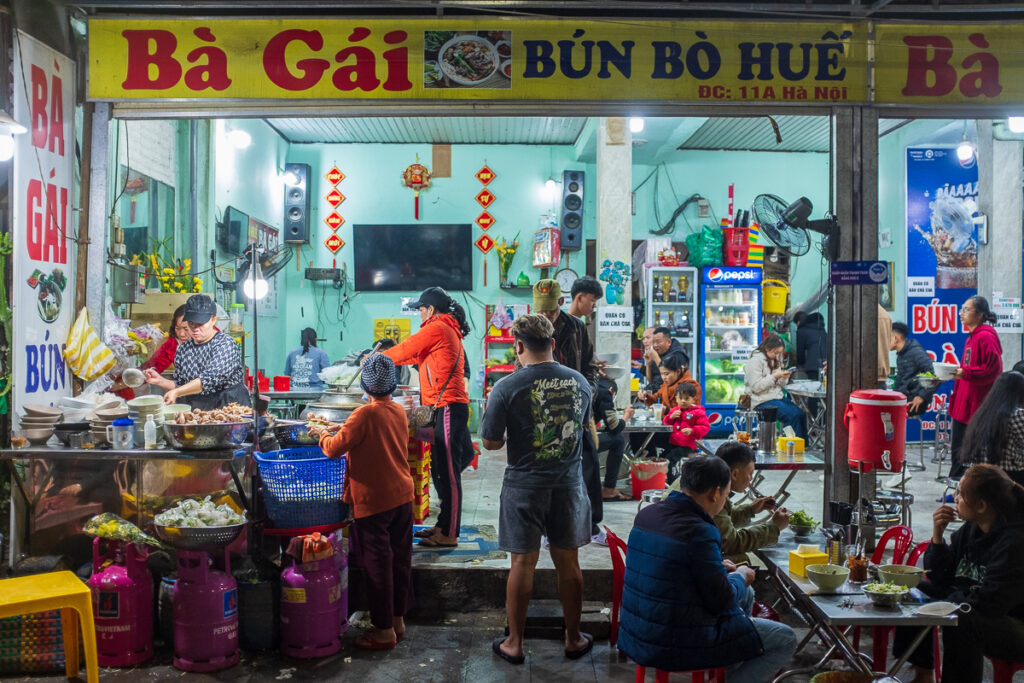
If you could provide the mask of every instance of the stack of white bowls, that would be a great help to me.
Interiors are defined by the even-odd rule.
[[[100,444],[108,442],[106,427],[113,424],[114,420],[121,419],[129,417],[129,410],[125,407],[119,407],[115,408],[110,408],[98,409],[88,416],[91,427],[90,431],[93,443]]]
[[[144,430],[148,415],[152,415],[156,426],[158,443],[163,440],[163,425],[165,419],[163,397],[159,395],[148,395],[135,398],[128,401],[129,416],[134,422],[134,442],[136,446],[141,448],[145,444]]]
[[[24,436],[34,445],[45,445],[53,434],[55,425],[63,419],[63,413],[62,409],[38,404],[29,404],[24,406],[25,414],[19,418],[19,426]]]

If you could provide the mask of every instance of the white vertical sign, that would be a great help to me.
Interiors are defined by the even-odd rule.
[[[74,316],[74,277],[76,220],[73,213],[74,111],[75,64],[72,60],[20,31],[15,36],[13,71],[13,117],[30,130],[15,137],[12,197],[13,276],[11,297],[14,317],[12,323],[13,386],[12,399],[15,413],[27,403],[51,404],[71,392],[70,377],[62,353]]]

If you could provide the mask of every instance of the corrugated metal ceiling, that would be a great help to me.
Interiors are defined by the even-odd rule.
[[[276,129],[288,141],[294,143],[382,143],[487,144],[574,145],[587,120],[585,117],[380,117],[376,118],[290,118],[268,119],[267,123]]]
[[[738,150],[761,151],[810,151],[827,152],[829,148],[829,122],[827,117],[805,116],[772,116],[777,123],[782,140],[778,142],[770,118],[766,116],[736,118],[710,118],[677,149],[684,150]]]

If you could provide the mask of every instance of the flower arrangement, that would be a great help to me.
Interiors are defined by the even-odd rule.
[[[499,274],[501,282],[506,282],[508,279],[508,274],[513,260],[519,245],[519,235],[518,233],[511,243],[507,243],[504,237],[500,241],[496,243],[496,250],[498,254],[499,268]]]
[[[171,238],[162,242],[157,242],[154,250],[150,253],[134,254],[130,260],[131,265],[141,265],[145,267],[145,274],[147,285],[154,282],[159,283],[160,292],[179,293],[198,293],[202,291],[202,280],[191,272],[192,262],[190,258],[180,259],[174,259],[168,244]],[[163,256],[162,251],[170,254],[170,258]]]

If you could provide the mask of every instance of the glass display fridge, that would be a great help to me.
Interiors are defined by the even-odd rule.
[[[712,425],[712,434],[731,432],[737,399],[744,393],[744,364],[760,341],[761,268],[723,267],[703,267],[700,282],[700,333],[701,345],[700,380],[703,391],[703,401]]]
[[[646,326],[652,328],[661,326],[668,327],[672,332],[672,338],[679,342],[689,357],[691,375],[695,378],[699,376],[697,358],[698,302],[695,297],[698,289],[696,268],[690,267],[653,265],[647,267],[645,283],[646,287]]]

